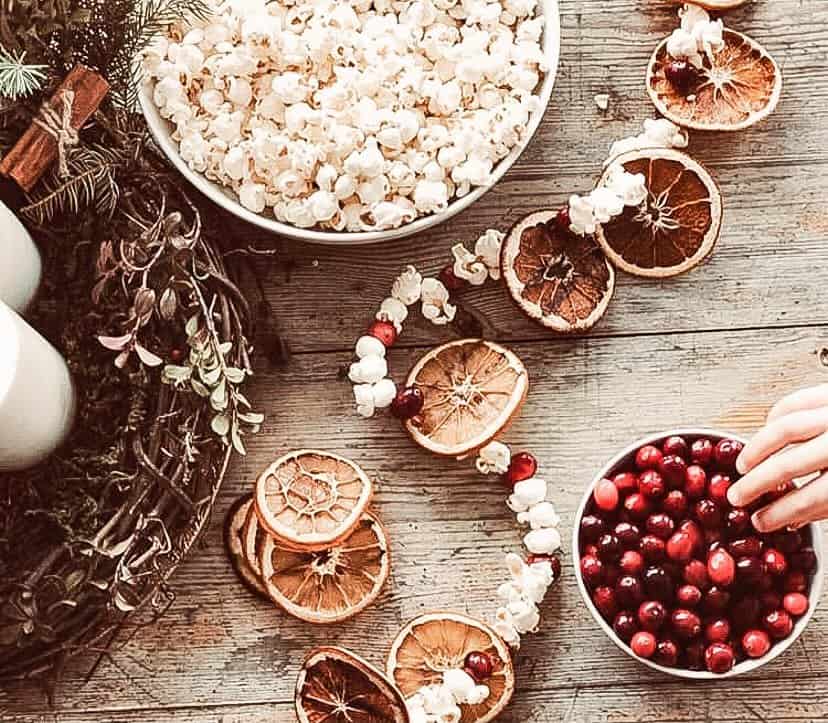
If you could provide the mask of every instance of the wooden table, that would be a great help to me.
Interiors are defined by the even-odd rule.
[[[401,623],[423,611],[446,608],[484,616],[491,611],[505,551],[519,549],[520,537],[497,481],[481,479],[468,464],[440,462],[414,447],[395,421],[384,415],[367,422],[354,416],[350,384],[341,379],[355,340],[405,262],[432,273],[445,264],[451,243],[472,240],[488,226],[504,228],[520,215],[540,207],[560,205],[569,193],[591,187],[612,139],[634,133],[643,119],[653,115],[642,84],[650,51],[676,24],[666,3],[650,0],[563,0],[563,51],[558,85],[538,136],[509,175],[473,209],[431,233],[381,248],[330,249],[285,243],[279,248],[292,263],[273,277],[267,291],[295,353],[287,369],[260,369],[251,395],[269,418],[245,459],[234,462],[205,543],[174,576],[175,604],[157,626],[127,630],[122,647],[86,686],[79,671],[69,671],[54,711],[36,687],[17,687],[0,700],[0,719],[15,721],[293,721],[293,684],[303,653],[319,642],[342,644],[380,663]],[[533,383],[527,405],[506,441],[538,455],[568,530],[585,485],[604,459],[639,435],[677,425],[706,424],[748,433],[758,427],[770,403],[790,389],[827,380],[824,313],[828,260],[828,158],[825,114],[828,109],[828,1],[757,0],[727,21],[766,44],[784,70],[785,88],[779,110],[761,126],[735,135],[694,136],[691,152],[710,167],[725,193],[724,231],[715,255],[700,270],[661,284],[621,275],[608,316],[590,336],[557,339],[523,318],[497,286],[471,292],[464,301],[491,338],[508,343],[526,361]],[[393,578],[376,605],[345,625],[321,629],[302,624],[249,594],[232,573],[221,543],[222,515],[234,498],[249,490],[257,472],[280,452],[312,445],[352,456],[377,479],[376,507],[392,534]],[[542,632],[528,639],[517,656],[518,691],[503,721],[807,721],[828,719],[828,612],[818,611],[807,632],[784,657],[756,674],[713,685],[691,685],[655,675],[623,654],[598,630],[581,601],[570,568],[545,604]],[[427,348],[446,336],[421,322],[410,324],[390,360],[398,375]],[[609,111],[601,111],[593,100],[597,93],[609,93]]]

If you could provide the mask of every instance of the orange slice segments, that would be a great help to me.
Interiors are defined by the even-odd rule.
[[[437,455],[463,458],[483,447],[508,425],[520,410],[528,390],[528,373],[520,360],[514,353],[495,343],[477,339],[462,339],[445,344],[430,351],[419,360],[408,375],[407,386],[421,389],[424,401],[421,413],[406,422],[406,429],[417,444]]]
[[[698,78],[688,91],[679,89],[665,77],[665,67],[674,60],[667,52],[667,38],[658,46],[651,59],[647,73],[647,91],[659,112],[677,125],[698,130],[734,131],[745,129],[766,118],[777,106],[782,91],[782,74],[776,62],[760,44],[743,34],[726,28],[723,33],[724,47],[713,55],[712,62],[705,57],[705,67],[699,70]]]
[[[597,229],[596,239],[613,264],[622,270],[638,276],[654,278],[672,277],[690,270],[703,261],[712,251],[719,237],[722,219],[722,197],[717,185],[705,168],[685,154],[673,149],[655,148],[628,152],[613,160],[613,165],[619,163],[631,174],[644,174],[649,196],[640,207],[626,207],[621,214]]]
[[[388,658],[386,671],[389,678],[400,690],[405,698],[412,697],[421,687],[441,683],[443,671],[463,667],[467,654],[474,651],[486,652],[494,663],[492,677],[480,682],[490,688],[488,699],[477,705],[461,704],[461,723],[484,723],[495,719],[509,703],[514,692],[515,680],[510,651],[500,637],[486,625],[467,616],[450,613],[434,613],[418,617],[403,628],[393,643]]]
[[[591,236],[581,236],[559,228],[555,221],[556,211],[542,210],[524,217],[512,228],[504,242],[501,254],[501,272],[511,297],[527,316],[553,331],[566,334],[589,330],[605,314],[615,288],[615,272]]]
[[[225,518],[224,533],[224,541],[227,552],[236,574],[245,585],[257,594],[268,597],[258,571],[258,561],[253,565],[247,556],[244,543],[246,523],[250,516],[254,516],[252,495],[244,495],[235,501],[228,511]]]
[[[341,456],[318,450],[300,450],[283,456],[268,467],[257,479],[255,493],[256,509],[264,529],[286,545],[305,550],[322,550],[347,537],[359,521],[372,495],[373,484],[364,471],[351,461]]]
[[[345,540],[330,548],[320,551],[300,551],[281,545],[274,537],[266,536],[259,548],[262,576],[267,593],[273,601],[293,616],[311,623],[322,624],[341,622],[359,613],[376,600],[390,573],[389,541],[383,525],[372,513],[366,512],[355,529]]]
[[[358,656],[345,649],[334,647],[321,647],[311,651],[304,662],[297,680],[295,694],[295,707],[299,723],[410,723],[404,700],[399,692],[380,671]]]

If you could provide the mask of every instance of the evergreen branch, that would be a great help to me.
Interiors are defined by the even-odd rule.
[[[0,45],[0,96],[10,100],[16,100],[30,96],[41,89],[43,83],[47,77],[45,71],[49,68],[45,65],[35,64],[29,64],[25,62],[26,52],[22,51],[15,55]]]

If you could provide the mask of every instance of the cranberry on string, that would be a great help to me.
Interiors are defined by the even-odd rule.
[[[397,331],[393,323],[386,321],[375,320],[368,328],[367,335],[377,338],[386,348],[392,347],[397,338]]]
[[[698,76],[696,69],[687,60],[674,60],[666,66],[664,71],[666,79],[681,92],[686,93],[690,91]]]
[[[465,288],[467,282],[456,275],[452,264],[448,264],[439,273],[438,277],[442,284],[447,288],[449,292],[457,292]]]
[[[390,406],[390,410],[392,414],[399,419],[404,420],[410,419],[418,415],[422,409],[424,402],[424,397],[422,391],[417,387],[405,387],[398,390],[396,395]]]
[[[476,683],[480,684],[492,676],[494,669],[494,664],[492,658],[488,653],[481,651],[472,651],[467,654],[464,663],[464,671],[474,679]]]
[[[545,554],[532,554],[527,557],[526,562],[529,566],[531,566],[536,564],[549,563],[552,570],[554,580],[558,580],[560,578],[562,571],[561,561],[557,556]]]
[[[555,218],[556,225],[561,231],[568,232],[570,231],[571,223],[570,211],[568,206],[563,206],[558,212]]]
[[[506,481],[512,485],[525,480],[529,479],[535,475],[538,466],[537,461],[533,455],[527,452],[520,452],[512,456],[507,472],[505,473]]]

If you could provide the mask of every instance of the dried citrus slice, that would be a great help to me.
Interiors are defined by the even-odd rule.
[[[461,723],[482,723],[493,720],[503,711],[513,695],[515,683],[514,670],[509,649],[499,636],[484,624],[466,616],[449,613],[435,613],[418,617],[403,628],[394,641],[387,662],[387,674],[405,698],[411,697],[423,686],[441,683],[443,671],[463,667],[467,654],[476,651],[487,653],[494,663],[492,675],[483,682],[490,690],[488,698],[478,705],[461,705]]]
[[[404,700],[400,693],[384,674],[358,656],[342,648],[330,647],[320,647],[311,651],[303,664],[296,683],[295,706],[299,723],[410,723]]]
[[[227,552],[234,569],[238,576],[245,585],[258,594],[268,597],[257,570],[250,562],[245,555],[244,537],[245,522],[252,513],[255,518],[252,508],[253,502],[251,495],[244,495],[235,501],[228,511],[225,518],[224,531],[224,541]]]
[[[687,88],[678,88],[665,77],[665,69],[673,60],[667,52],[667,38],[658,46],[651,59],[647,73],[647,90],[658,111],[674,123],[691,129],[730,131],[740,130],[751,126],[767,117],[777,106],[782,90],[782,74],[776,62],[760,44],[743,34],[726,28],[723,33],[724,47],[713,55],[712,60],[705,58],[704,66]]]
[[[264,584],[271,599],[293,616],[308,622],[320,624],[340,622],[356,615],[376,599],[388,577],[390,569],[389,546],[387,534],[382,524],[373,514],[366,512],[348,538],[328,549],[313,552],[296,550],[279,544],[275,538],[267,536],[259,546],[260,562]]]
[[[572,333],[589,329],[604,315],[615,288],[615,275],[613,269],[591,236],[581,236],[560,228],[555,222],[556,211],[542,210],[524,217],[512,228],[503,244],[501,256],[501,272],[512,298],[527,316],[546,327],[562,333]]]
[[[373,486],[365,472],[350,460],[327,452],[314,450],[300,450],[283,456],[268,467],[258,478],[255,491],[256,509],[265,531],[287,545],[306,550],[322,550],[347,537],[359,521],[371,497]]]
[[[673,149],[656,148],[628,152],[614,159],[613,164],[620,164],[631,174],[644,174],[648,198],[638,207],[627,206],[621,214],[597,229],[595,238],[609,258],[618,268],[637,276],[663,278],[677,275],[692,269],[709,255],[718,240],[722,217],[722,197],[716,183],[704,167],[685,154]]]
[[[519,358],[512,352],[492,342],[476,339],[464,339],[448,343],[432,350],[420,359],[408,375],[407,386],[421,389],[424,401],[421,412],[406,422],[406,428],[416,443],[438,455],[462,458],[483,447],[505,428],[518,412],[528,391],[528,373]]]

